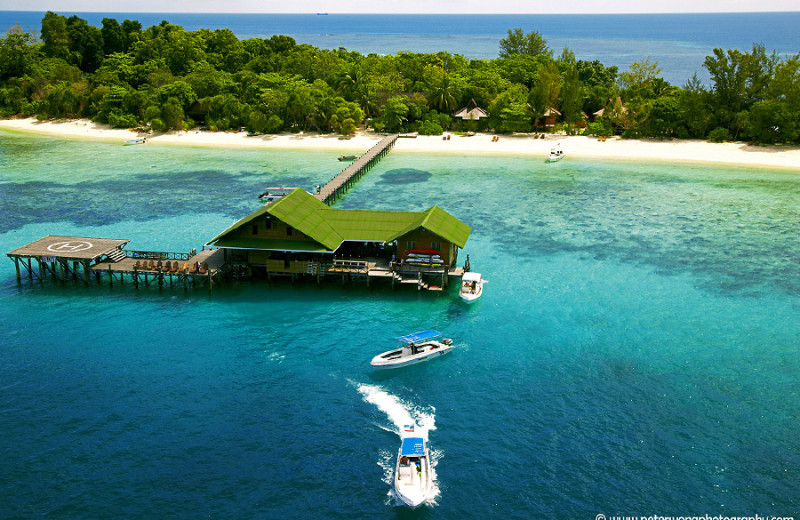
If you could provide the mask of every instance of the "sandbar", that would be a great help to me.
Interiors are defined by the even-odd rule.
[[[399,152],[468,155],[476,154],[519,155],[544,159],[551,148],[560,147],[566,154],[566,162],[570,158],[729,164],[743,166],[800,170],[800,147],[787,145],[761,146],[738,142],[718,143],[696,140],[643,140],[611,138],[601,142],[595,137],[547,134],[543,140],[530,134],[501,135],[497,141],[494,134],[482,133],[467,136],[448,132],[449,140],[439,136],[418,136],[414,134],[398,139],[394,149]],[[304,133],[291,133],[250,136],[245,132],[218,132],[191,130],[146,136],[148,142],[172,145],[195,146],[264,148],[298,150],[329,150],[344,153],[363,153],[382,138],[382,134],[361,130],[347,139],[334,134]],[[86,120],[43,121],[31,118],[0,120],[0,129],[4,129],[63,137],[117,141],[121,144],[127,140],[145,136],[132,130],[116,129]]]

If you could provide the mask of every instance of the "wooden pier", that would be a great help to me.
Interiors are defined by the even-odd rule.
[[[137,287],[154,284],[161,288],[166,285],[184,287],[205,285],[210,289],[221,277],[224,264],[224,255],[222,251],[213,250],[181,252],[145,251],[127,251],[122,249],[130,240],[50,235],[6,254],[15,262],[17,281],[21,281],[24,269],[29,280],[42,282],[49,277],[59,282],[81,281],[88,286],[93,274],[97,282],[106,281],[113,286],[114,282],[124,283],[127,279]]]
[[[376,144],[326,184],[320,188],[314,196],[321,201],[325,203],[329,203],[334,202],[342,197],[345,192],[356,182],[392,148],[398,138],[398,134],[393,134],[386,137]]]
[[[451,277],[461,277],[469,267],[455,267],[457,248],[463,248],[470,231],[469,227],[434,205],[424,212],[390,212],[332,209],[326,205],[338,200],[393,147],[400,135],[387,135],[312,195],[300,189],[278,196],[252,215],[241,220],[205,245],[217,248],[200,251],[176,252],[125,250],[130,240],[50,235],[7,253],[15,265],[18,283],[25,275],[32,282],[49,278],[62,283],[72,281],[88,285],[92,279],[110,285],[128,283],[137,287],[188,287],[206,286],[209,290],[225,280],[282,277],[311,280],[341,279],[342,283],[352,280],[387,283],[393,286],[416,286],[418,290],[445,291]],[[408,251],[420,249],[432,253],[429,259],[407,256]],[[393,250],[382,250],[387,243],[392,243]],[[334,213],[338,220],[325,220]]]

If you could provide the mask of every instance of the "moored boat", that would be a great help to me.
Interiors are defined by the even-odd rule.
[[[441,338],[442,333],[432,330],[426,330],[396,338],[400,343],[400,348],[394,349],[375,356],[370,365],[377,369],[385,369],[398,368],[426,361],[443,355],[454,349],[452,340],[447,338]]]
[[[463,274],[459,295],[465,302],[472,303],[482,296],[483,286],[485,280],[483,280],[481,274],[476,272],[467,272]]]
[[[397,496],[403,503],[411,507],[417,507],[431,497],[433,486],[429,452],[426,440],[416,432],[413,424],[404,427],[401,444],[398,454],[394,480],[394,489]]]
[[[358,157],[355,155],[343,155],[338,158],[339,161],[355,161]]]
[[[565,155],[561,148],[559,144],[556,148],[552,148],[547,158],[547,162],[556,162],[562,160]]]
[[[146,138],[137,138],[135,139],[127,140],[124,142],[124,146],[127,146],[141,144],[145,144],[146,142]]]

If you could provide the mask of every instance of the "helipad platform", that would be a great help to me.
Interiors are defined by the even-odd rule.
[[[128,243],[128,239],[115,239],[50,235],[7,253],[8,257],[38,257],[44,259],[48,257],[63,259],[88,260],[93,260],[110,253]]]

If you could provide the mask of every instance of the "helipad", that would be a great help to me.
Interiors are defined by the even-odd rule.
[[[8,257],[49,257],[65,259],[88,260],[94,260],[115,250],[128,243],[128,239],[115,239],[84,237],[50,235],[7,253]]]

